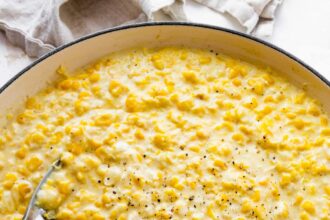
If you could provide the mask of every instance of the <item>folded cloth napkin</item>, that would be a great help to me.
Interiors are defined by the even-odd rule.
[[[274,22],[276,8],[281,4],[283,0],[97,0],[10,0],[0,0],[0,30],[4,31],[9,42],[22,48],[30,57],[38,57],[60,45],[64,44],[84,35],[100,30],[111,27],[129,23],[135,23],[147,21],[159,21],[163,20],[184,21],[188,21],[185,6],[192,1],[197,2],[200,7],[207,7],[232,20],[233,16],[241,26],[245,27],[247,33],[251,33],[260,36],[264,36],[271,35]]]

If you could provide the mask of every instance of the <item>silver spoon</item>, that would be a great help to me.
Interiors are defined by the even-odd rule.
[[[39,183],[32,195],[29,203],[22,220],[44,220],[43,214],[45,214],[45,210],[39,207],[35,204],[37,199],[37,195],[40,190],[49,177],[53,172],[55,170],[59,168],[61,164],[61,160],[59,159],[53,163],[42,179]]]

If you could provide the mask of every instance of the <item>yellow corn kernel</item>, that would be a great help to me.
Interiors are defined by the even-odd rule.
[[[264,102],[276,102],[274,97],[271,95],[269,95],[264,98]]]
[[[329,128],[325,128],[321,130],[321,135],[326,136],[330,136],[330,128],[328,127]]]
[[[291,183],[292,179],[291,181],[291,175],[286,173],[284,173],[281,175],[280,184],[283,188],[284,187]]]
[[[13,220],[21,220],[23,216],[23,213],[24,215],[26,209],[25,205],[20,204],[20,205],[17,206],[17,212],[20,214],[15,214],[12,216]]]
[[[86,165],[90,168],[94,168],[92,169],[99,167],[101,163],[101,162],[96,156],[92,155],[87,155],[84,157],[84,161]]]
[[[271,74],[267,73],[264,74],[263,73],[261,77],[266,81],[268,85],[273,85],[275,81],[273,77],[272,78]]]
[[[184,184],[182,183],[178,183],[173,186],[173,187],[181,191],[184,189]]]
[[[246,135],[251,135],[252,133],[252,129],[247,127],[248,126],[242,125],[239,127],[240,131],[241,131]]]
[[[302,202],[301,207],[306,211],[309,213],[313,214],[314,212],[315,214],[315,208],[314,203],[308,200],[306,200]]]
[[[232,84],[235,86],[237,86],[237,87],[241,85],[241,80],[237,78],[236,78],[232,80]]]
[[[80,115],[84,114],[85,113],[89,110],[89,106],[80,100],[78,100],[74,102],[74,108],[77,114]]]
[[[208,136],[206,132],[202,130],[197,130],[196,132],[196,136],[200,139],[206,139]]]
[[[195,189],[197,185],[195,181],[189,181],[188,184],[191,189]]]
[[[249,101],[243,104],[243,106],[247,108],[252,109],[256,108],[258,105],[257,99],[254,97],[252,97]]]
[[[81,172],[77,172],[76,175],[76,176],[79,182],[80,181],[82,183],[84,183],[86,179],[85,175]]]
[[[134,94],[129,94],[126,99],[126,108],[128,112],[134,112],[143,111],[144,107],[144,106],[138,99]]]
[[[180,58],[182,60],[187,60],[185,59],[189,56],[188,55],[187,51],[181,51]]]
[[[101,94],[101,88],[98,86],[93,86],[91,89],[91,90],[94,95],[99,97]]]
[[[7,173],[5,176],[4,180],[2,184],[5,189],[8,189],[12,188],[12,187],[16,181],[17,181],[18,177],[16,173]]]
[[[264,108],[256,112],[257,114],[257,119],[261,119],[272,112],[273,111],[272,107],[271,107],[268,105],[267,104]]]
[[[293,100],[295,104],[303,104],[304,100],[305,102],[306,94],[304,93],[299,93],[301,94],[297,94],[297,95],[293,97]]]
[[[236,66],[229,71],[229,75],[228,75],[230,79],[237,78],[235,77],[241,76],[245,76],[247,73],[244,67],[240,67]]]
[[[283,163],[279,162],[276,164],[276,165],[275,169],[280,173],[284,172],[288,172],[289,170],[288,166]]]
[[[90,82],[94,83],[98,82],[101,78],[101,77],[99,73],[94,73],[90,75],[89,78]]]
[[[114,122],[117,120],[115,115],[111,114],[105,114],[97,116],[94,118],[94,122],[96,126],[109,126]]]
[[[122,212],[127,209],[127,205],[125,204],[117,204],[110,212],[110,217],[111,217],[110,219],[114,218],[120,214]]]
[[[110,203],[114,201],[114,198],[110,195],[112,194],[107,193],[103,193],[105,194],[102,194],[101,199],[102,202],[104,206],[105,206]]]
[[[106,219],[102,214],[98,213],[94,213],[91,218],[94,220],[105,220]]]
[[[74,158],[73,154],[69,152],[64,152],[61,157],[61,162],[65,165],[69,165],[73,162]]]
[[[171,189],[166,189],[164,192],[166,196],[166,199],[171,202],[173,202],[177,200],[179,198],[177,192],[176,194],[175,190]]]
[[[297,114],[296,114],[292,112],[287,112],[286,115],[289,119],[293,119],[296,118]]]
[[[307,187],[307,192],[311,194],[311,195],[315,195],[316,193],[316,189],[315,185],[310,185],[308,186]]]
[[[31,97],[32,98],[28,98],[26,101],[25,105],[27,109],[31,109],[36,108],[36,109],[40,108],[40,106],[37,102],[35,98]]]
[[[179,110],[186,111],[187,111],[191,110],[194,106],[193,100],[189,99],[184,99],[186,100],[181,100],[177,103],[176,103]]]
[[[323,126],[327,126],[328,124],[328,118],[326,116],[322,115],[320,118],[320,124]]]
[[[0,147],[2,147],[5,143],[5,138],[0,136]]]
[[[101,140],[99,140],[95,138],[93,139],[88,139],[87,142],[89,146],[90,147],[95,150],[95,149],[99,148],[102,144]],[[81,148],[84,149],[82,144]],[[123,131],[124,130],[120,131],[123,132]],[[79,148],[78,150],[80,150]],[[78,153],[79,155],[79,152]]]
[[[317,105],[313,104],[307,109],[307,111],[308,113],[314,116],[319,116],[321,113],[321,111]]]
[[[77,155],[81,154],[84,150],[83,146],[79,145],[81,144],[75,143],[69,143],[66,145],[66,149],[70,152],[76,155]]]
[[[221,146],[220,153],[222,156],[227,156],[231,155],[232,151],[229,147],[225,146],[223,146],[222,148]]]
[[[267,178],[263,178],[265,179],[261,179],[258,183],[262,186],[267,186],[268,182],[269,184],[269,179]]]
[[[120,216],[118,218],[118,220],[127,220],[128,218],[126,213],[124,213],[120,214]]]
[[[171,179],[169,181],[169,185],[173,187],[177,184],[179,183],[179,178],[176,176],[175,176],[171,177]]]
[[[216,145],[212,145],[208,147],[207,150],[207,151],[212,153],[217,154],[219,153],[218,146]]]
[[[233,123],[229,122],[225,122],[227,121],[224,122],[218,126],[217,125],[216,129],[225,128],[229,131],[233,131],[234,130]]]
[[[243,115],[236,110],[229,110],[225,112],[224,117],[223,115],[224,120],[237,123],[238,122],[239,122],[242,116]]]
[[[200,152],[201,147],[197,145],[194,145],[189,147],[190,150],[195,152],[198,153]]]
[[[26,157],[28,150],[27,146],[25,145],[24,144],[21,148],[16,151],[15,156],[21,159],[24,159]]]
[[[247,213],[251,211],[252,211],[253,208],[250,202],[246,200],[244,201],[243,202],[241,206],[241,210],[243,213]]]
[[[324,190],[329,197],[330,195],[330,185],[328,185],[324,187]]]
[[[17,172],[21,174],[22,176],[27,177],[31,174],[29,170],[27,169],[26,165],[25,165],[21,164],[23,165],[18,165],[17,168]]]
[[[118,97],[128,91],[128,88],[120,83],[120,82],[113,80],[112,80],[109,85],[109,91],[114,97]]]
[[[66,67],[65,67],[62,65],[61,65],[56,69],[56,73],[62,76],[68,77],[67,76],[67,71]]]
[[[143,140],[145,137],[141,129],[137,129],[135,132],[135,134],[134,134],[137,139]]]
[[[58,182],[57,185],[59,192],[65,195],[69,194],[71,191],[71,185],[70,181],[66,180],[62,180]]]
[[[183,74],[182,75],[184,79],[188,82],[193,83],[198,83],[199,80],[197,75],[196,72],[190,71],[185,71],[181,73]]]
[[[305,212],[302,212],[300,215],[300,220],[309,220],[310,219],[309,215]]]
[[[167,135],[159,133],[156,133],[153,138],[153,142],[155,146],[161,149],[165,149],[169,147],[170,145],[170,139]]]
[[[298,129],[303,129],[308,123],[304,121],[301,119],[296,119],[292,121],[291,124],[292,124]]]
[[[211,63],[212,59],[211,57],[207,56],[201,56],[199,59],[199,64],[204,65],[202,64],[207,64]]]
[[[276,198],[274,199],[279,199],[279,195],[280,195],[278,186],[273,184],[272,187],[271,193],[273,196],[274,197]]]
[[[16,119],[17,123],[21,124],[25,124],[26,123],[30,120],[35,118],[35,116],[30,112],[26,110],[26,111],[23,112],[17,115]]]
[[[90,93],[86,91],[83,91],[79,93],[79,98],[81,99],[87,97],[89,97],[91,94]]]
[[[28,143],[41,144],[44,142],[45,138],[45,137],[42,133],[36,132],[32,133],[27,139],[27,141]]]
[[[263,83],[256,79],[249,79],[248,82],[248,86],[249,84],[252,88],[250,89],[258,95],[262,95],[264,92],[265,87]]]
[[[67,204],[68,209],[73,210],[79,207],[80,205],[81,207],[81,202],[74,202]],[[86,213],[87,215],[87,212]]]
[[[75,217],[75,220],[88,220],[88,218],[86,213],[77,213]],[[70,219],[70,217],[67,218]]]
[[[65,90],[67,90],[71,88],[73,83],[72,79],[66,79],[62,81],[58,84],[58,86],[59,88]]]
[[[75,90],[79,90],[77,89],[81,88],[81,84],[80,81],[76,80],[72,80],[70,87],[70,89]]]
[[[218,219],[217,218],[213,210],[213,206],[211,203],[207,208],[206,212],[207,216],[214,220]]]
[[[163,70],[165,67],[164,63],[160,60],[159,59],[157,60],[153,60],[153,64],[155,68],[159,70]]]
[[[214,165],[222,169],[227,169],[227,167],[226,163],[225,163],[222,161],[218,159],[214,161]]]
[[[29,170],[32,171],[32,172],[37,170],[43,163],[42,159],[40,157],[36,156],[32,156],[29,160],[26,161],[26,165]]]
[[[19,194],[23,199],[27,199],[32,192],[32,186],[30,182],[26,181],[22,181],[18,183],[17,187]]]
[[[260,196],[261,198],[260,191],[259,190],[255,190],[251,197],[251,199],[255,202],[261,201],[260,200]]]
[[[236,133],[232,135],[232,139],[240,143],[242,143],[244,140],[244,136],[240,133]]]
[[[233,182],[229,182],[223,181],[221,184],[224,189],[229,190],[236,189],[237,187],[238,186],[234,183]]]
[[[80,73],[76,75],[75,78],[85,80],[83,79],[87,79],[89,76],[89,74],[87,73],[81,72],[83,73],[78,72]]]

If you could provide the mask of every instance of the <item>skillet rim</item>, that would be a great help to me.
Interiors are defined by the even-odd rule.
[[[212,25],[198,23],[188,22],[145,22],[141,23],[119,26],[103,30],[84,36],[73,41],[58,47],[42,56],[24,68],[6,82],[0,89],[0,95],[12,84],[18,79],[32,68],[44,60],[61,51],[71,46],[79,43],[86,40],[96,37],[100,35],[107,34],[112,32],[124,30],[134,28],[139,28],[153,26],[184,26],[202,28],[214,30],[221,31],[251,40],[255,42],[263,45],[277,51],[284,55],[288,58],[296,62],[301,65],[308,70],[317,77],[330,88],[330,81],[312,67],[294,55],[281,48],[263,40],[243,33],[225,28]]]

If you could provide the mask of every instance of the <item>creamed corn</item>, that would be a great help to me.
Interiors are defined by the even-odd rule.
[[[8,123],[0,129],[0,219],[5,220],[21,219],[34,189],[51,163],[60,157],[63,162],[62,168],[54,173],[40,192],[37,203],[47,211],[46,216],[60,220],[189,219],[197,220],[234,219],[330,219],[330,130],[328,117],[317,101],[279,76],[271,69],[257,66],[210,51],[185,48],[163,48],[159,49],[137,49],[115,53],[70,75],[62,66],[57,71],[62,79],[55,84],[27,100],[24,109],[16,115],[8,115]]]

